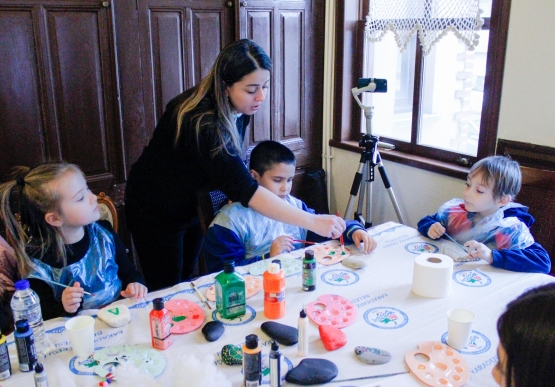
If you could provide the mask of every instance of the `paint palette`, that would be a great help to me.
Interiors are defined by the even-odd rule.
[[[302,263],[300,259],[284,258],[279,258],[281,262],[281,267],[286,277],[302,272]],[[249,269],[250,275],[262,275],[268,268],[268,264],[274,259],[270,259],[266,260],[262,260],[254,263],[250,265]]]
[[[105,378],[112,366],[123,363],[128,363],[132,364],[139,369],[141,373],[149,374],[156,377],[162,373],[166,365],[166,359],[160,352],[143,345],[117,345],[108,347],[95,351],[92,356],[95,361],[99,363],[93,370],[99,376]]]
[[[263,282],[262,278],[250,276],[244,276],[245,281],[246,293],[246,297],[247,299],[253,296],[259,292],[263,287]],[[206,292],[206,297],[209,301],[216,302],[215,285],[211,285]]]
[[[340,243],[336,241],[331,241],[324,244],[315,245],[309,249],[314,250],[314,255],[318,263],[325,265],[332,265],[336,263],[340,262],[351,255],[351,250],[345,246],[343,252],[341,249]]]
[[[343,328],[352,324],[356,321],[357,315],[357,311],[353,303],[342,296],[331,294],[327,294],[319,297],[317,301],[310,303],[305,306],[306,313],[312,321],[318,325],[329,325],[338,328]]]
[[[165,308],[170,311],[172,318],[171,334],[185,334],[198,328],[203,324],[205,316],[203,310],[197,303],[184,299],[173,299],[165,302]]]
[[[411,371],[415,376],[428,386],[449,387],[456,387],[463,386],[468,380],[470,376],[469,368],[464,358],[454,349],[442,343],[430,341],[417,344],[419,349],[415,351],[411,351],[406,354],[405,360]],[[430,359],[427,361],[420,361],[415,355],[419,354],[424,355]]]

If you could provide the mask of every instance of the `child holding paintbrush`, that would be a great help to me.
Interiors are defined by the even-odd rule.
[[[100,216],[96,196],[89,190],[82,171],[76,165],[64,163],[46,163],[31,169],[22,166],[15,170],[15,179],[0,185],[0,217],[6,226],[7,238],[14,249],[20,277],[29,279],[31,287],[40,297],[43,318],[47,319],[75,314],[81,309],[99,308],[112,302],[121,296],[126,297],[143,298],[147,293],[143,278],[130,261],[124,246],[108,221],[99,221]]]
[[[236,266],[245,265],[262,259],[266,259],[301,247],[305,243],[309,244],[313,241],[320,242],[324,239],[300,227],[275,221],[237,203],[232,203],[223,207],[218,214],[209,228],[203,246],[205,256],[209,272],[216,272],[223,269],[223,262],[227,260],[234,260]],[[288,203],[307,212],[313,212],[300,200],[290,195],[296,164],[295,156],[291,150],[278,142],[272,141],[263,141],[253,149],[250,159],[250,173],[259,184]],[[347,227],[343,234],[344,238],[349,242],[353,242],[359,247],[364,243],[364,252],[369,253],[375,249],[376,242],[357,221],[346,221]]]

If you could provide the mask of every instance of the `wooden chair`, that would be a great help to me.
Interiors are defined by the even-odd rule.
[[[215,217],[217,213],[224,205],[228,203],[228,199],[224,193],[217,190],[201,189],[196,192],[197,200],[197,211],[203,233],[203,235],[206,235],[208,229]],[[201,276],[209,273],[206,266],[206,262],[203,249],[201,249],[195,271],[192,276]]]
[[[114,203],[112,199],[103,192],[100,192],[97,196],[99,209],[101,214],[100,219],[107,220],[111,223],[113,228],[117,234],[119,224],[117,211]]]
[[[554,261],[555,251],[555,171],[545,170],[521,166],[522,178],[522,188],[515,201],[529,207],[530,214],[535,218],[535,223],[531,226],[531,231],[536,241],[544,247],[550,255],[552,262],[551,275],[555,275]]]

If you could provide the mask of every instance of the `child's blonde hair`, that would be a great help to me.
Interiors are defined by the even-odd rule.
[[[60,229],[49,224],[45,219],[46,213],[51,212],[61,213],[60,206],[62,198],[60,194],[49,187],[50,183],[60,178],[68,172],[72,171],[84,175],[77,165],[64,162],[60,163],[46,163],[33,168],[20,166],[13,169],[13,180],[7,182],[0,185],[0,218],[5,225],[8,243],[15,249],[20,275],[24,278],[29,274],[32,268],[30,257],[41,259],[49,251],[66,265],[67,261],[66,256],[64,239]]]
[[[520,191],[522,178],[519,163],[506,156],[492,156],[482,159],[473,165],[469,172],[468,176],[471,177],[478,173],[482,173],[482,183],[487,186],[493,185],[493,196],[496,200],[506,195],[508,195],[512,201]]]

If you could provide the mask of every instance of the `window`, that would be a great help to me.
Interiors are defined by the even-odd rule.
[[[388,79],[388,93],[365,93],[361,96],[363,104],[373,107],[372,134],[380,136],[380,141],[395,144],[395,149],[409,155],[422,156],[439,161],[469,165],[478,159],[494,153],[496,141],[510,1],[506,0],[481,0],[480,5],[484,21],[478,47],[473,51],[468,51],[453,33],[449,33],[436,43],[428,55],[424,56],[420,44],[415,34],[406,51],[400,54],[392,32],[388,32],[382,41],[375,43],[367,42],[363,36],[364,22],[368,9],[368,0],[361,0],[355,10],[346,0],[337,0],[338,30],[343,22],[343,33],[338,34],[336,44],[343,43],[343,51],[336,49],[342,72],[336,72],[337,79],[335,98],[349,98],[343,90],[353,88],[358,77],[372,77]],[[361,131],[365,130],[365,120],[358,105],[342,100],[340,111],[333,125],[342,129],[334,133],[335,142],[343,140],[359,141]],[[358,57],[345,59],[346,46],[363,53]],[[346,76],[348,69],[352,70],[352,77]],[[353,18],[353,13],[358,13],[358,19]]]

